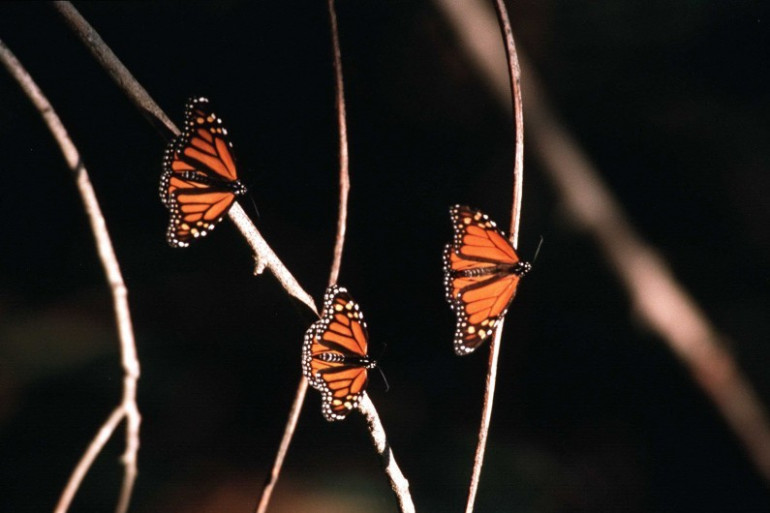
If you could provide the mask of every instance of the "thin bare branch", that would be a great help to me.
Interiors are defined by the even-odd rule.
[[[121,495],[116,512],[122,513],[127,510],[136,475],[137,455],[139,447],[139,429],[141,418],[136,402],[136,387],[140,372],[127,297],[127,291],[100,207],[85,167],[78,152],[56,112],[30,76],[4,43],[0,40],[0,58],[10,73],[17,81],[40,113],[59,146],[67,164],[73,172],[95,239],[99,256],[111,289],[121,351],[122,366],[124,371],[122,401],[101,428],[76,467],[56,507],[57,513],[66,511],[92,463],[123,417],[127,418],[126,446],[122,459],[125,469]]]
[[[118,501],[116,509],[116,513],[127,513],[138,473],[137,462],[137,458],[140,442],[139,433],[141,418],[136,401],[136,392],[137,380],[124,379],[124,385],[122,406],[125,412],[126,422],[126,448],[122,457],[122,461],[125,466],[125,470]]]
[[[132,91],[129,97],[144,114],[149,121],[154,124],[160,121],[170,132],[179,133],[173,123],[151,98],[147,92],[138,82],[104,42],[100,36],[68,1],[53,1],[54,6],[64,18],[71,28],[81,39],[101,65],[106,69],[111,77],[117,82],[121,89]]]
[[[506,7],[503,0],[495,0],[495,5],[505,45],[511,91],[513,103],[513,116],[515,124],[515,148],[513,182],[512,212],[509,237],[515,249],[518,244],[519,228],[520,224],[523,187],[524,147],[524,132],[523,109],[521,89],[521,74],[516,47]]]
[[[339,140],[339,182],[340,186],[337,231],[333,257],[333,261],[329,278],[329,286],[337,283],[344,245],[347,220],[348,200],[350,187],[349,170],[349,159],[344,88],[337,19],[333,0],[328,0],[328,9],[330,18],[333,48],[336,91],[336,107],[338,118]]]
[[[391,487],[397,498],[401,513],[414,513],[415,509],[410,493],[408,480],[405,477],[396,463],[393,453],[387,441],[387,437],[376,410],[368,394],[364,393],[359,404],[358,408],[365,417],[374,446],[382,461],[384,469],[390,480]]]
[[[514,154],[512,211],[509,237],[514,248],[517,247],[520,222],[523,185],[523,145],[524,131],[520,71],[516,48],[506,7],[503,0],[495,0],[495,6],[498,17],[499,27],[504,40],[509,72],[509,84],[512,101],[515,136],[515,149]],[[474,506],[482,469],[493,407],[501,339],[504,322],[501,320],[490,343],[488,371],[486,379],[481,421],[478,436],[478,440],[466,504],[466,513],[472,513]]]
[[[308,386],[308,381],[303,375],[300,380],[289,414],[282,438],[269,476],[266,482],[256,510],[257,513],[265,513],[269,505],[273,490],[279,478],[285,458],[294,435],[304,402]]]
[[[147,117],[154,125],[159,121],[175,135],[179,135],[179,129],[156,103],[111,50],[99,35],[69,2],[57,1],[54,5],[70,26],[116,83]],[[227,214],[240,230],[251,247],[255,255],[256,271],[260,272],[265,266],[273,273],[288,293],[301,301],[317,314],[317,310],[311,296],[303,289],[269,246],[240,206],[236,202]]]
[[[339,199],[337,229],[333,258],[328,282],[329,286],[337,283],[339,275],[345,239],[350,181],[345,99],[340,47],[336,14],[334,6],[334,0],[328,0],[328,10],[330,18],[335,75],[336,107],[338,118],[339,142]],[[297,425],[308,387],[308,380],[302,375],[299,383],[274,463],[256,509],[256,513],[266,513],[275,486],[279,478],[282,467]]]
[[[73,471],[71,476],[55,508],[54,513],[63,513],[68,510],[86,474],[101,451],[106,444],[125,415],[125,411],[119,406],[111,414],[99,430],[91,442]],[[125,509],[121,510],[117,511],[126,511]]]
[[[466,513],[469,513],[473,511],[474,506],[484,460],[485,453],[493,406],[496,383],[496,378],[504,320],[505,319],[501,319],[493,337],[490,342],[488,370],[486,378],[481,420],[478,435],[478,439],[466,504]]]
[[[318,316],[318,310],[311,296],[305,291],[267,243],[240,205],[235,202],[229,212],[229,217],[239,229],[255,253],[256,267],[255,273],[259,274],[260,266],[268,268],[289,294],[298,299]]]
[[[595,239],[607,260],[623,282],[640,319],[664,341],[689,369],[695,380],[713,402],[744,446],[749,457],[766,480],[770,482],[770,425],[765,407],[727,349],[723,337],[704,314],[695,301],[677,281],[668,265],[658,252],[637,234],[620,205],[603,183],[597,170],[554,113],[534,72],[520,53],[526,89],[525,104],[528,115],[529,138],[546,174],[550,178],[574,221]],[[477,39],[494,31],[494,17],[484,2],[454,2],[450,0],[437,0],[437,4],[449,20],[469,53],[469,57],[489,83],[501,104],[507,108],[509,99],[507,78],[494,64],[500,57],[493,45],[478,44]]]

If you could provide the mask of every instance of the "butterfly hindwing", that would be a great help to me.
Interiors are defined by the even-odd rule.
[[[195,98],[188,101],[185,112],[185,124],[182,134],[168,145],[164,158],[164,168],[159,192],[162,201],[170,211],[170,221],[166,237],[172,247],[186,247],[192,239],[206,236],[221,221],[237,197],[246,193],[246,189],[238,178],[237,168],[227,130],[218,116],[213,111],[207,98]]]

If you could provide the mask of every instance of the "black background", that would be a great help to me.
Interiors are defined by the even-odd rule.
[[[568,128],[584,147],[644,238],[659,248],[674,272],[729,342],[738,362],[766,404],[770,400],[768,287],[770,196],[770,19],[760,2],[578,2],[553,0],[514,2],[510,13],[518,43],[533,63]],[[48,4],[0,4],[0,37],[16,54],[53,104],[79,149],[97,191],[128,288],[142,372],[139,388],[143,438],[132,511],[252,511],[270,466],[300,374],[301,339],[314,315],[286,295],[270,274],[254,278],[251,251],[229,221],[187,250],[170,249],[163,240],[168,217],[156,194],[168,134],[155,129],[119,90]],[[340,280],[363,306],[370,328],[372,354],[379,357],[392,389],[375,376],[369,387],[419,511],[456,511],[463,508],[481,405],[487,350],[457,359],[450,348],[454,320],[443,298],[440,254],[451,235],[447,207],[460,202],[484,209],[503,226],[509,225],[512,125],[433,3],[340,1],[338,6],[348,113],[352,182],[348,235]],[[736,438],[669,349],[636,320],[625,291],[587,234],[575,229],[535,158],[527,157],[520,251],[528,259],[542,234],[546,244],[507,317],[496,404],[477,512],[768,511],[770,495]],[[232,2],[75,4],[156,101],[178,125],[188,96],[208,95],[231,132],[242,174],[260,215],[246,198],[241,202],[278,255],[312,296],[320,300],[328,278],[337,209],[337,137],[329,24],[325,2]],[[87,443],[120,399],[121,373],[111,300],[74,182],[40,117],[6,72],[0,79],[0,511],[50,511]],[[329,425],[320,416],[318,393],[310,391],[271,511],[396,511],[396,506],[360,416]],[[87,477],[71,511],[111,511],[121,482],[122,427]]]

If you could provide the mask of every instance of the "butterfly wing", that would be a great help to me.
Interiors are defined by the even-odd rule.
[[[245,194],[246,189],[238,179],[236,165],[227,131],[219,117],[212,110],[207,98],[195,98],[188,102],[185,112],[185,126],[182,134],[168,146],[164,159],[164,170],[159,191],[161,199],[170,211],[170,221],[166,237],[172,247],[186,247],[192,239],[205,236],[222,220],[238,195]]]
[[[311,385],[322,393],[322,413],[328,421],[343,420],[352,409],[356,408],[367,385],[369,364],[367,355],[368,339],[366,324],[359,306],[353,299],[345,288],[334,285],[326,291],[322,318],[311,326],[306,332],[303,347],[303,372]]]
[[[446,246],[444,253],[444,278],[446,298],[457,315],[457,326],[454,339],[455,352],[459,355],[469,354],[491,336],[500,319],[504,316],[515,294],[522,272],[514,271],[520,260],[511,244],[486,214],[468,207],[456,205],[449,209],[454,231],[453,243]]]

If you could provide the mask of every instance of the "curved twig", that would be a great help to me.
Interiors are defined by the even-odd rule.
[[[328,0],[328,8],[332,37],[332,47],[334,59],[336,101],[336,107],[338,118],[339,142],[339,200],[336,239],[328,283],[329,287],[337,282],[339,274],[346,233],[348,201],[350,186],[346,114],[341,57],[336,14],[334,7],[334,0]],[[300,379],[274,462],[256,509],[256,513],[266,513],[275,486],[279,478],[284,461],[295,432],[308,387],[308,382],[303,374]]]
[[[495,0],[495,6],[502,35],[504,39],[509,72],[510,89],[512,97],[513,115],[515,122],[515,150],[514,159],[512,211],[509,237],[513,247],[517,247],[520,222],[523,185],[523,142],[524,132],[521,89],[520,84],[520,71],[516,49],[508,14],[503,0]],[[466,513],[473,511],[484,458],[493,407],[501,338],[504,324],[501,320],[490,343],[489,360],[478,440],[466,504]]]
[[[545,175],[551,179],[573,220],[596,240],[607,260],[623,282],[640,319],[664,341],[689,369],[695,380],[715,405],[745,447],[748,455],[766,481],[770,481],[770,423],[766,409],[728,350],[722,336],[703,313],[695,301],[677,281],[668,265],[658,252],[636,233],[620,205],[600,179],[600,175],[588,158],[554,113],[533,70],[520,55],[527,86],[526,104],[529,131],[532,147],[543,164]],[[509,97],[507,79],[493,64],[499,58],[493,45],[477,44],[478,36],[494,31],[494,18],[483,2],[453,2],[449,0],[437,0],[437,4],[450,21],[469,53],[469,57],[489,83],[502,105],[507,105]]]
[[[100,429],[75,468],[57,504],[55,512],[60,513],[67,511],[83,479],[97,456],[120,422],[126,418],[126,446],[122,459],[125,471],[116,512],[121,513],[127,511],[137,472],[137,455],[139,447],[139,430],[141,418],[136,402],[136,387],[140,372],[127,297],[127,291],[102,213],[85,167],[78,152],[56,112],[30,76],[4,43],[0,40],[0,59],[11,74],[17,81],[40,113],[59,146],[66,161],[73,173],[94,235],[100,260],[110,286],[120,342],[122,366],[124,371],[122,400]]]
[[[329,286],[337,283],[340,269],[345,237],[347,220],[348,200],[350,187],[349,170],[349,158],[343,76],[337,19],[333,0],[328,0],[328,8],[330,19],[334,59],[336,102],[336,107],[338,119],[339,139],[339,201],[337,231],[332,264],[329,279]]]

